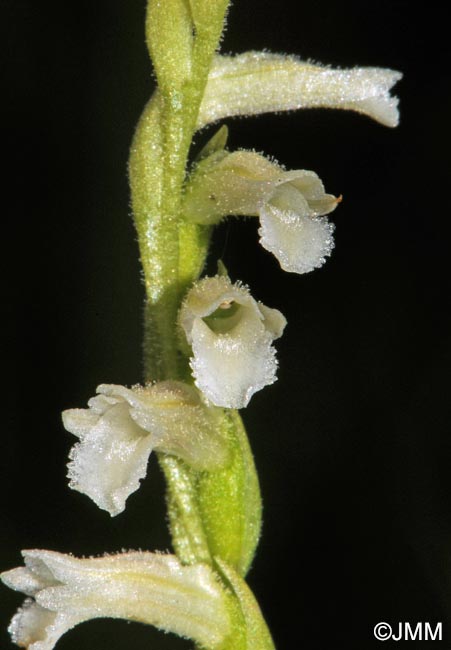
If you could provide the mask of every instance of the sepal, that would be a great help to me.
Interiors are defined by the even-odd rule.
[[[197,161],[200,161],[218,152],[224,151],[227,143],[229,130],[227,126],[224,123],[213,135],[208,141],[197,156]]]

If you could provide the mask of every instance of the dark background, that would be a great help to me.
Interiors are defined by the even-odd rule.
[[[249,578],[279,648],[367,650],[380,647],[371,630],[378,621],[443,622],[445,639],[439,647],[451,648],[451,497],[448,380],[450,356],[448,308],[449,120],[451,105],[447,19],[438,1],[417,7],[407,0],[341,1],[237,0],[231,10],[223,52],[266,48],[340,66],[377,65],[403,70],[405,77],[396,90],[401,97],[402,126],[392,131],[354,113],[313,111],[230,121],[230,147],[252,147],[275,157],[289,167],[316,170],[329,191],[345,197],[335,214],[337,250],[321,270],[302,276],[282,273],[273,257],[258,246],[255,221],[232,220],[218,229],[211,259],[222,254],[233,278],[249,282],[256,297],[285,313],[289,324],[279,344],[279,382],[254,396],[244,414],[260,475],[265,508],[263,537]],[[100,382],[131,384],[141,379],[141,321],[143,296],[135,237],[130,217],[126,164],[133,128],[153,86],[143,35],[145,0],[78,2],[2,0],[0,8],[3,83],[1,137],[3,165],[2,340],[4,345],[0,507],[0,569],[20,565],[20,548],[46,548],[83,555],[131,549],[168,549],[162,478],[154,457],[142,488],[130,498],[126,512],[113,520],[85,497],[66,488],[65,462],[74,438],[62,429],[59,412],[66,407],[82,407]],[[60,650],[122,650],[134,647],[189,649],[190,643],[140,625],[106,620],[82,624],[59,641]],[[0,647],[12,648],[4,627],[23,597],[0,588]],[[423,648],[436,647],[437,642],[416,643]]]

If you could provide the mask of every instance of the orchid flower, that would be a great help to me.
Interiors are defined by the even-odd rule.
[[[101,617],[120,618],[149,624],[194,640],[207,648],[218,648],[229,631],[230,625],[225,592],[216,579],[211,568],[207,565],[183,566],[175,556],[145,552],[132,552],[96,558],[82,559],[47,550],[23,550],[25,565],[0,574],[1,580],[12,589],[22,592],[28,597],[12,619],[9,629],[13,642],[30,650],[52,650],[61,636],[79,623]]]
[[[305,108],[329,108],[351,110],[364,114],[386,126],[397,127],[399,119],[398,99],[390,94],[391,88],[403,77],[399,71],[376,67],[360,67],[340,69],[304,61],[295,56],[262,52],[249,51],[235,56],[217,55],[212,66],[198,117],[198,128],[225,117],[241,115],[256,115],[269,112],[277,112]]]
[[[109,512],[112,517],[124,510],[126,500],[130,494],[138,489],[141,480],[146,475],[148,459],[152,449],[177,456],[196,469],[213,469],[227,462],[227,448],[215,423],[217,409],[203,405],[200,394],[195,389],[180,382],[166,381],[144,387],[138,386],[131,389],[115,385],[100,385],[97,389],[98,395],[89,400],[87,409],[71,409],[63,412],[63,422],[66,429],[81,439],[71,450],[68,476],[70,480],[70,487],[89,496],[99,507]]]
[[[280,337],[286,324],[285,318],[278,310],[269,308],[253,299],[248,288],[239,283],[232,284],[228,276],[205,277],[196,283],[188,293],[179,313],[179,323],[192,350],[191,366],[196,385],[211,403],[228,408],[241,408],[247,405],[252,395],[257,391],[276,380],[277,363],[272,341]]]
[[[219,151],[201,161],[191,177],[187,187],[184,208],[187,217],[197,223],[216,223],[226,214],[256,216],[260,217],[260,242],[264,248],[274,254],[284,270],[299,273],[309,272],[323,264],[333,247],[333,227],[324,216],[334,210],[341,199],[325,193],[323,184],[314,172],[303,170],[285,171],[281,166],[254,152],[240,151],[230,153]]]

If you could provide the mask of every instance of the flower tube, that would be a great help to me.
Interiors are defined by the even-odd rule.
[[[350,110],[365,114],[386,126],[395,127],[399,122],[398,99],[390,94],[391,88],[403,77],[400,72],[386,68],[372,67],[358,67],[347,69],[335,69],[328,66],[303,61],[295,56],[252,51],[234,56],[216,56],[209,78],[198,116],[198,128],[223,118],[240,115],[251,115],[305,108],[329,108]]]

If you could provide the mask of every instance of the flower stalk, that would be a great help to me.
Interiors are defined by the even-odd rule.
[[[182,24],[184,8],[176,1],[163,8],[163,3],[149,1],[147,24],[148,46],[158,79],[158,89],[149,102],[137,127],[131,150],[129,169],[132,204],[145,280],[146,294],[144,351],[146,381],[176,379],[192,381],[187,357],[178,348],[177,314],[186,291],[200,275],[204,265],[211,229],[208,225],[194,223],[184,218],[182,201],[188,154],[212,60],[222,31],[227,2],[191,2],[193,29],[190,35]],[[244,428],[238,414],[222,412],[219,428],[225,433],[231,460],[228,466],[215,472],[199,472],[174,456],[160,454],[160,462],[166,477],[168,510],[174,549],[185,563],[212,562],[217,554],[244,575],[252,560],[260,533],[261,519],[261,501],[256,471]],[[185,58],[181,65],[177,64],[179,56]],[[171,5],[176,13],[172,17]]]
[[[175,326],[178,307],[185,290],[202,271],[209,239],[204,229],[182,222],[180,205],[189,149],[196,126],[197,117],[211,62],[221,34],[228,1],[220,0],[209,5],[191,2],[192,15],[186,12],[186,2],[176,0],[165,3],[149,0],[146,24],[146,35],[149,52],[157,73],[158,87],[145,109],[136,130],[131,149],[129,173],[133,214],[137,230],[146,291],[145,330],[145,380],[158,380],[170,378],[186,378],[186,365],[178,361]]]

